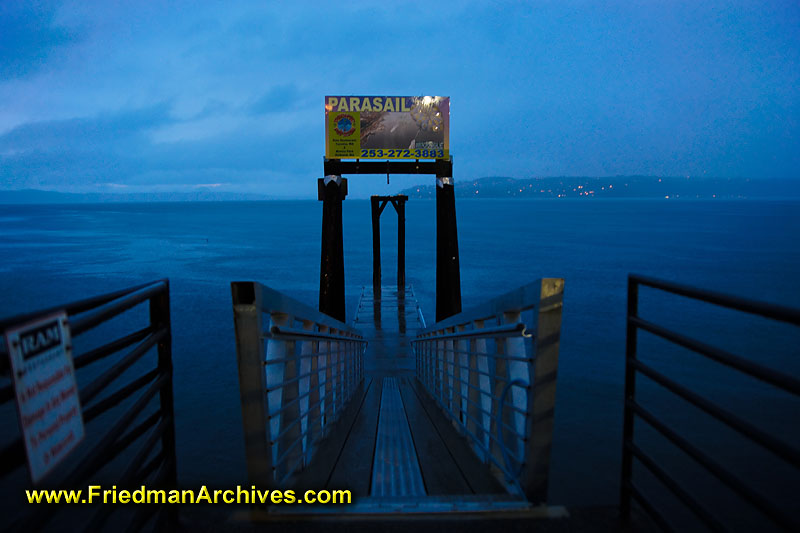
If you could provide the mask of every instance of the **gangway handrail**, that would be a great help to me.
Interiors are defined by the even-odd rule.
[[[780,527],[794,531],[800,530],[800,521],[754,489],[657,417],[636,398],[636,374],[640,373],[670,392],[681,398],[796,468],[800,468],[800,450],[744,420],[739,416],[674,381],[637,358],[637,331],[643,330],[796,396],[800,396],[800,381],[796,378],[654,323],[639,316],[639,287],[644,286],[669,293],[793,325],[800,326],[800,310],[695,288],[673,282],[635,274],[628,276],[625,390],[620,498],[620,513],[623,523],[630,522],[632,498],[637,500],[658,525],[667,530],[673,529],[666,518],[633,480],[633,461],[634,457],[703,523],[713,530],[724,530],[725,526],[670,474],[660,467],[656,461],[634,442],[634,419],[638,417],[675,445],[745,501],[749,503]]]
[[[547,498],[548,477],[553,421],[564,281],[560,278],[543,278],[476,307],[443,320],[419,331],[412,343],[416,358],[416,377],[468,440],[478,457],[496,472],[510,492],[524,496],[532,503],[545,503]]]
[[[319,441],[328,434],[362,381],[364,376],[363,357],[367,342],[358,330],[260,283],[248,281],[231,283],[248,477],[253,484],[266,487],[284,487],[309,464],[316,452]]]
[[[147,303],[147,326],[112,340],[102,339],[102,344],[80,353],[73,342],[73,364],[79,384],[79,396],[87,438],[45,482],[50,486],[85,489],[91,482],[97,483],[101,475],[111,476],[120,487],[137,487],[143,485],[160,489],[176,488],[177,480],[172,379],[171,328],[168,279],[164,279],[54,307],[3,319],[0,323],[0,376],[7,375],[8,359],[3,331],[64,311],[67,315],[67,322],[72,340],[115,318],[125,317],[125,329],[135,320],[133,308]],[[25,465],[25,450],[20,436],[0,448],[0,485],[17,479],[16,472]],[[62,505],[32,506],[11,524],[20,531],[39,530],[61,515]],[[156,514],[157,521],[170,521],[173,527],[177,524],[176,507],[163,504],[136,506],[130,523],[141,527]],[[99,530],[120,508],[104,504],[88,517],[87,530]],[[15,394],[12,384],[0,385],[0,405],[14,400]],[[121,474],[112,471],[120,466],[124,466]],[[112,412],[114,419],[100,417]],[[101,360],[107,365],[99,369]],[[121,464],[117,459],[126,456]]]

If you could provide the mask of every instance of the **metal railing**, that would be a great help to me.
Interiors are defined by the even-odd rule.
[[[638,313],[639,287],[644,286],[742,312],[794,325],[800,325],[800,311],[780,306],[753,301],[637,275],[629,275],[628,283],[625,394],[620,505],[621,519],[626,523],[630,520],[632,499],[636,500],[664,530],[673,529],[665,517],[632,480],[634,457],[703,523],[712,530],[722,531],[727,528],[663,468],[634,442],[634,420],[637,416],[680,449],[741,498],[756,508],[778,526],[795,531],[800,530],[800,521],[777,506],[661,420],[636,400],[636,373],[641,373],[668,391],[683,399],[794,467],[800,468],[800,450],[765,432],[735,414],[674,381],[637,358],[637,334],[640,329],[796,396],[800,396],[800,380],[671,330],[640,317]]]
[[[316,451],[319,440],[327,434],[362,381],[364,374],[363,358],[366,342],[356,330],[334,319],[257,282],[232,282],[232,293],[243,422],[244,429],[248,475],[251,482],[266,487],[282,486],[309,464]]]
[[[169,282],[165,279],[33,313],[17,316],[0,321],[0,332],[61,311],[67,312],[70,333],[72,340],[117,317],[132,317],[134,307],[149,304],[147,326],[80,353],[74,353],[73,361],[78,383],[89,381],[78,388],[87,437],[53,474],[56,480],[49,477],[42,481],[49,487],[86,490],[89,483],[97,484],[104,472],[121,488],[136,488],[142,485],[162,489],[174,488],[177,482],[173,404],[170,311],[169,304]],[[27,463],[22,437],[18,436],[0,450],[0,482],[18,483],[25,478],[18,473]],[[53,504],[31,506],[13,523],[19,531],[39,530],[50,522],[62,507]],[[158,512],[157,521],[167,520],[176,524],[175,506],[142,505],[136,507],[128,525],[128,531],[138,531]],[[4,338],[0,343],[0,405],[15,402],[15,392],[9,376],[8,357]],[[103,504],[86,518],[85,530],[99,530],[119,507]],[[7,435],[20,434],[14,424],[6,429]],[[21,499],[24,487],[16,487]]]
[[[499,472],[508,489],[537,504],[546,501],[555,398],[564,280],[557,278],[545,278],[506,294],[474,309],[460,313],[422,330],[412,342],[416,357],[416,375],[433,398],[468,439],[479,458]]]

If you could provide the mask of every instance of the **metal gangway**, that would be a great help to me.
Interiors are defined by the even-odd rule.
[[[232,290],[248,473],[251,482],[261,487],[349,489],[354,499],[351,505],[320,507],[274,506],[251,510],[245,520],[285,521],[302,516],[304,520],[365,516],[380,520],[414,516],[492,516],[507,514],[525,518],[563,515],[564,509],[546,506],[549,463],[552,436],[564,280],[548,277],[427,327],[412,287],[363,287],[354,321],[346,325],[257,282],[232,282]]]

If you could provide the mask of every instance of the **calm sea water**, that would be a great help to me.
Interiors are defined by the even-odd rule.
[[[800,203],[791,201],[537,200],[470,200],[457,203],[464,308],[543,276],[566,278],[550,496],[552,503],[579,504],[614,503],[617,497],[620,456],[626,276],[631,271],[771,302],[800,306]],[[313,200],[245,203],[181,203],[44,206],[0,206],[0,317],[29,311],[163,277],[171,280],[179,475],[184,485],[235,483],[246,479],[229,283],[235,280],[258,280],[316,307],[319,270],[321,205]],[[640,349],[653,365],[798,444],[799,403],[692,355],[643,337]],[[800,376],[800,339],[794,330],[644,292],[642,309],[654,317],[710,341],[718,341],[753,359]],[[435,278],[435,206],[432,201],[412,200],[407,203],[407,279],[414,286],[428,322],[433,322]],[[659,413],[713,451],[742,469],[745,476],[758,452],[743,444],[729,445],[735,437],[643,379],[639,394]],[[368,201],[348,200],[344,204],[345,258],[349,317],[354,312],[360,287],[371,280],[371,227]],[[658,459],[706,491],[717,491],[713,483],[683,464],[679,453],[637,424],[637,435],[650,445]],[[382,217],[384,283],[394,282],[396,218],[390,209]],[[767,489],[797,489],[796,479],[777,466],[761,480]]]

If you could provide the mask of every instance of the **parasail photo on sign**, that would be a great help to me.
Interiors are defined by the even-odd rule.
[[[327,96],[326,101],[326,158],[407,159],[422,158],[441,159],[449,158],[449,97],[428,96],[410,97],[383,97]]]

